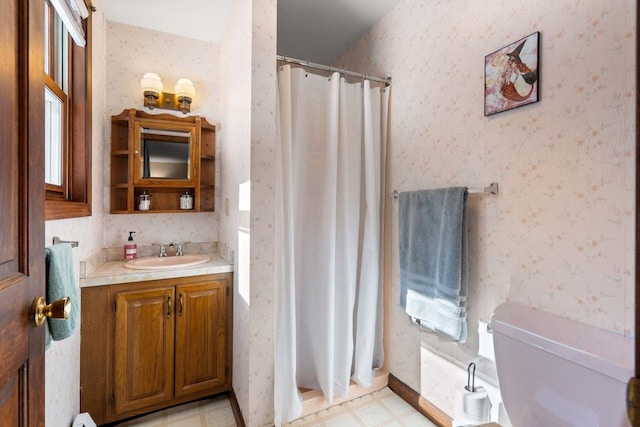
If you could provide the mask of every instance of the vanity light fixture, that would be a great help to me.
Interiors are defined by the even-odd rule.
[[[144,97],[144,106],[151,110],[157,108],[180,111],[184,114],[190,113],[190,108],[195,92],[195,88],[191,80],[184,78],[180,78],[175,86],[175,93],[166,92],[162,92],[163,84],[161,79],[156,73],[144,73],[144,75],[140,82]]]
[[[193,97],[195,93],[195,89],[193,84],[190,79],[184,78],[180,78],[177,83],[175,87],[176,96],[178,97],[178,101],[180,104],[180,110],[185,114],[190,111],[190,106]]]
[[[163,84],[160,78],[157,74],[149,72],[150,73],[145,73],[140,83],[143,91],[145,101],[144,102],[144,106],[149,107],[149,109],[154,109],[157,105],[157,101],[161,94],[162,94]]]

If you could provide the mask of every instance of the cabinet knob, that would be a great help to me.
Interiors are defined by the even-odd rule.
[[[33,301],[32,308],[32,324],[37,327],[42,325],[47,317],[58,319],[66,319],[70,316],[71,308],[70,298],[66,297],[47,305],[44,297],[38,297]]]

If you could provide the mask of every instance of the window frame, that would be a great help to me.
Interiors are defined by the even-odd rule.
[[[92,215],[91,196],[92,121],[91,88],[92,83],[91,72],[91,52],[92,32],[91,13],[83,23],[87,43],[85,47],[79,47],[69,38],[69,55],[67,116],[66,128],[67,142],[65,173],[63,173],[63,180],[66,184],[66,189],[62,192],[47,187],[45,202],[45,220],[52,220],[88,216]],[[54,7],[47,2],[51,11]],[[51,24],[49,35],[53,32]]]
[[[68,163],[68,150],[69,146],[68,141],[68,125],[67,123],[68,113],[67,109],[69,104],[67,95],[63,92],[51,77],[45,74],[45,90],[51,91],[54,96],[61,100],[62,113],[61,134],[61,159],[62,181],[60,185],[51,184],[45,181],[45,189],[47,198],[54,199],[65,200],[68,193],[67,177]],[[48,131],[45,126],[45,133]]]

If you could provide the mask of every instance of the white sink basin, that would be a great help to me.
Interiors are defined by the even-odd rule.
[[[205,254],[186,254],[188,255],[165,257],[148,257],[136,259],[126,262],[123,267],[136,270],[155,270],[179,268],[198,265],[208,262],[211,258]]]

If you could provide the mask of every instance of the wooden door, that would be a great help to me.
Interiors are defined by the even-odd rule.
[[[30,326],[31,301],[45,293],[44,274],[44,148],[43,125],[44,118],[43,51],[43,2],[35,0],[0,0],[0,112],[0,423],[4,426],[44,426],[44,329]]]
[[[176,291],[178,302],[176,313],[176,380],[175,392],[177,397],[205,392],[212,393],[216,388],[227,389],[227,352],[229,348],[227,323],[228,293],[228,283],[226,279],[197,284],[177,286]]]
[[[115,338],[114,349],[115,353],[114,370],[114,412],[118,415],[130,413],[172,399],[174,383],[174,286],[141,291],[121,292],[116,293]]]

